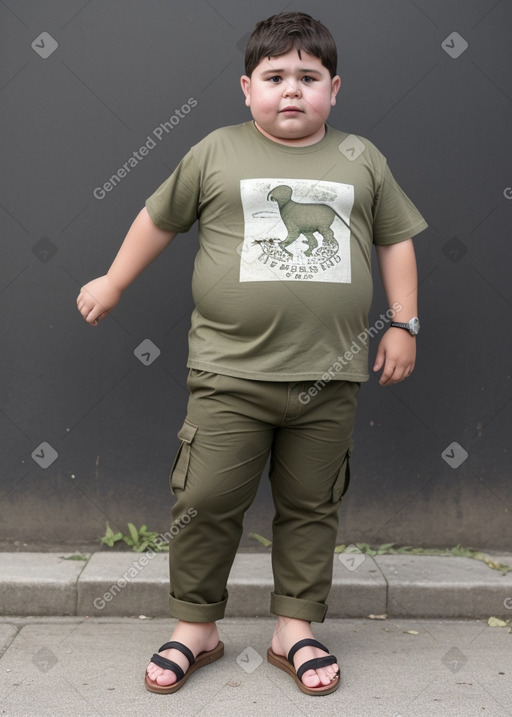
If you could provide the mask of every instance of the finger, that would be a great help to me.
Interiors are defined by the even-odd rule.
[[[102,311],[101,307],[94,307],[91,309],[90,307],[86,306],[83,311],[82,314],[87,323],[94,326],[98,324],[98,318]]]
[[[101,307],[95,307],[90,313],[88,319],[90,319],[92,324],[96,325],[105,318],[109,315],[109,311],[105,310]]]
[[[379,382],[383,386],[389,385],[394,382],[395,374],[395,365],[389,365],[389,361],[385,366]]]
[[[395,366],[389,378],[384,385],[392,385],[401,382],[409,376],[412,370],[409,366],[402,368],[399,366]]]
[[[78,308],[80,312],[84,319],[87,319],[88,315],[90,314],[92,309],[90,305],[89,305],[85,302],[81,302],[81,303]]]
[[[87,317],[86,321],[92,325],[98,325],[99,321],[97,314],[95,312],[91,312]]]
[[[384,362],[384,353],[382,352],[378,352],[376,356],[373,368],[374,371],[377,371],[383,366]]]

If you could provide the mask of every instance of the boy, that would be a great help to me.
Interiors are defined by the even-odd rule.
[[[253,500],[268,454],[274,505],[272,561],[275,585],[270,608],[278,618],[267,660],[292,676],[302,691],[316,696],[337,690],[340,678],[336,658],[314,639],[309,623],[325,619],[341,498],[348,486],[354,412],[360,383],[368,379],[366,330],[372,290],[370,261],[373,242],[394,322],[381,338],[374,366],[383,386],[399,382],[414,370],[417,331],[416,262],[411,238],[427,225],[393,179],[384,158],[371,143],[332,129],[326,122],[340,86],[335,43],[327,28],[304,13],[283,13],[258,23],[249,41],[241,86],[254,121],[214,131],[189,151],[168,180],[149,199],[131,227],[107,275],[83,286],[76,304],[87,322],[94,325],[109,314],[134,278],[163,251],[177,233],[187,231],[199,217],[200,246],[195,263],[193,281],[194,309],[189,337],[188,413],[179,435],[182,442],[169,478],[176,500],[172,513],[176,521],[187,512],[195,518],[173,538],[170,554],[170,612],[178,621],[171,642],[163,645],[147,667],[146,688],[167,694],[180,688],[194,670],[223,656],[215,621],[223,617],[227,599],[226,582],[241,536],[243,514]]]

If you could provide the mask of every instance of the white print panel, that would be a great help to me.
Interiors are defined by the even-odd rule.
[[[354,186],[335,182],[300,179],[278,178],[241,179],[240,187],[244,218],[244,242],[239,248],[240,257],[240,281],[307,281],[341,283],[351,283],[350,234],[350,217],[354,201]]]

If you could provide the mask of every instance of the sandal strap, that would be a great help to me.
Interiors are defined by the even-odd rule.
[[[195,663],[195,659],[193,654],[189,648],[181,642],[175,641],[171,641],[166,643],[159,648],[159,652],[169,649],[175,649],[182,653],[187,659],[189,663],[189,668]]]
[[[328,655],[324,657],[316,658],[312,659],[302,664],[297,671],[297,676],[300,681],[303,675],[307,670],[316,669],[327,666],[333,664],[337,663],[337,658],[332,655]]]
[[[157,665],[163,669],[171,670],[176,676],[178,682],[184,678],[185,674],[180,666],[176,663],[156,653],[154,653],[150,661]]]
[[[306,638],[299,641],[293,645],[288,654],[287,658],[291,665],[294,666],[293,659],[297,651],[303,647],[310,646],[315,647],[322,650],[328,654],[330,650],[316,640],[312,638]]]

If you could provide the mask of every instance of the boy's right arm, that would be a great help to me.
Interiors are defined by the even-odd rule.
[[[177,234],[163,230],[155,225],[144,207],[131,226],[119,251],[107,274],[96,279],[83,286],[77,299],[77,306],[84,319],[90,324],[94,326],[111,312],[120,300],[122,293],[142,271],[160,255]]]

